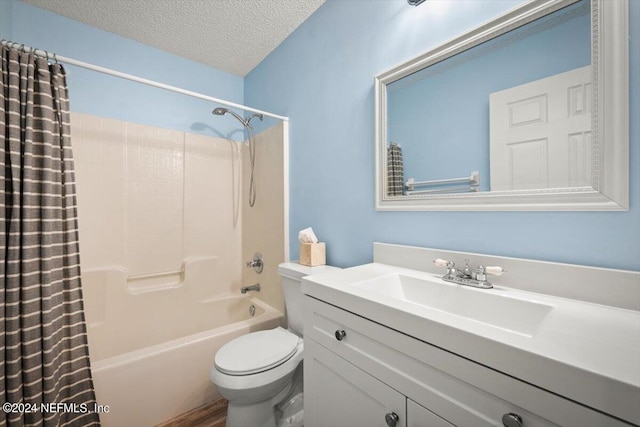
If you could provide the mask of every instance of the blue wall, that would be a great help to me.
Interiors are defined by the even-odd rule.
[[[616,268],[640,270],[640,124],[639,118],[640,68],[640,1],[630,0],[631,44],[630,48],[631,104],[631,206],[628,212],[378,212],[374,209],[374,110],[373,77],[406,59],[437,45],[517,5],[521,1],[428,1],[417,7],[410,7],[405,0],[371,1],[329,0],[245,78],[245,103],[290,116],[290,208],[291,254],[298,252],[297,231],[311,225],[322,240],[327,242],[328,262],[340,266],[349,266],[372,261],[372,242],[377,241]]]
[[[0,0],[0,37],[144,77],[289,116],[291,152],[290,214],[291,252],[298,252],[297,231],[311,225],[328,247],[328,262],[343,267],[371,261],[373,241],[407,244],[626,269],[640,269],[640,109],[640,30],[637,24],[631,26],[630,66],[631,86],[631,207],[629,212],[604,213],[590,212],[375,212],[374,207],[374,149],[373,76],[519,4],[522,0],[430,1],[416,8],[408,6],[405,0],[329,0],[244,79],[214,69],[65,18],[15,0]],[[136,122],[239,139],[243,137],[232,117],[212,117],[210,103],[68,66],[72,110]],[[630,0],[631,23],[640,22],[640,1]]]
[[[0,38],[21,43],[64,56],[223,99],[239,103],[244,102],[244,82],[242,77],[232,75],[213,68],[92,27],[16,0],[0,0]],[[243,140],[244,134],[238,123],[231,117],[213,117],[210,112],[216,105],[209,102],[151,87],[65,64],[68,75],[71,110],[101,116],[167,128]]]

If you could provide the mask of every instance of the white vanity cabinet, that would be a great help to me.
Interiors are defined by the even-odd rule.
[[[427,409],[419,405],[410,399],[407,399],[407,427],[423,427],[427,426],[432,427],[456,427],[450,423],[435,414]]]
[[[304,368],[305,427],[363,426],[444,427],[456,426],[469,427],[523,426],[528,427],[561,426],[599,427],[632,425],[477,363],[367,319],[367,313],[355,314],[305,294],[304,301],[305,359]]]
[[[405,396],[313,341],[309,340],[305,342],[304,376],[313,386],[305,390],[305,426],[387,426],[386,419],[397,419],[396,427],[407,427],[405,420]]]
[[[453,427],[449,423],[387,385],[313,341],[308,339],[305,343],[305,355],[310,355],[305,361],[305,378],[314,386],[305,390],[305,424],[309,426],[372,426],[419,427],[423,426],[436,427]]]

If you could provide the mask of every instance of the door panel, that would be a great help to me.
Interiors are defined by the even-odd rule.
[[[490,174],[491,190],[513,190],[589,186],[591,181],[591,67],[587,66],[495,93],[490,95]]]

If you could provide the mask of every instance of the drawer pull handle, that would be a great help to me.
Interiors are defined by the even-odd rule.
[[[521,417],[516,414],[512,413],[507,413],[509,414],[504,414],[502,417],[502,422],[505,427],[521,427],[523,426],[523,422]]]
[[[395,412],[391,412],[386,414],[385,417],[386,424],[390,427],[396,427],[396,426],[399,421],[399,417]]]
[[[338,341],[342,341],[346,336],[346,332],[343,330],[336,330],[335,332],[335,336]]]

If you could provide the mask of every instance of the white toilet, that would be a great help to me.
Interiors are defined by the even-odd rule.
[[[294,401],[301,411],[302,376],[303,340],[301,278],[308,275],[323,273],[338,268],[329,266],[308,267],[295,263],[281,263],[278,269],[283,285],[289,329],[277,328],[270,330],[253,332],[235,339],[220,348],[215,357],[215,364],[211,371],[210,379],[215,384],[222,395],[229,401],[226,422],[226,427],[276,427],[283,410],[285,405]],[[281,420],[278,426],[293,425],[285,420]]]

